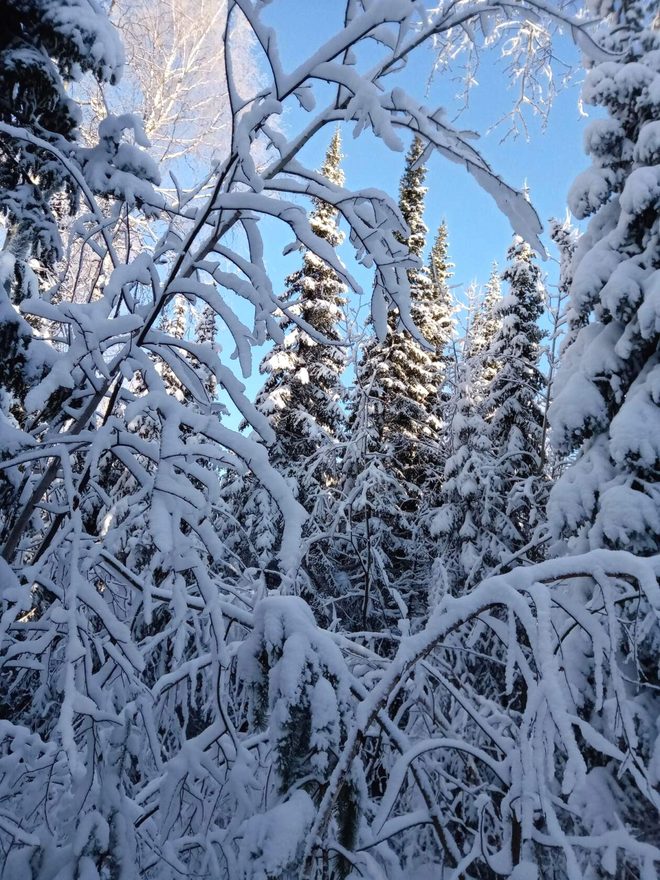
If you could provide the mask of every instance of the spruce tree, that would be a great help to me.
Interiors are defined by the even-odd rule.
[[[572,267],[579,236],[577,229],[572,224],[568,216],[564,221],[553,219],[550,223],[550,235],[559,253],[559,274],[558,295],[562,302],[569,295],[573,280],[573,271]],[[573,340],[570,332],[571,326],[569,321],[569,335],[564,344],[565,349]],[[561,319],[565,321],[564,308],[558,310],[561,314]]]
[[[267,378],[256,399],[257,409],[264,415],[275,432],[276,440],[269,450],[271,462],[291,483],[301,502],[312,514],[337,479],[337,443],[344,436],[343,389],[341,381],[345,360],[340,323],[344,315],[345,289],[335,272],[315,254],[306,251],[300,269],[288,276],[283,301],[288,313],[283,322],[284,338],[264,358],[259,369]],[[231,478],[226,488],[227,500],[244,532],[237,549],[249,563],[264,568],[269,586],[274,586],[277,579],[275,555],[282,526],[281,514],[271,497],[250,475]],[[337,225],[337,211],[328,203],[316,201],[309,223],[316,234],[337,248],[343,237]],[[342,185],[345,177],[341,168],[341,135],[337,128],[319,172],[332,183]],[[304,327],[311,327],[326,343],[312,337]],[[308,523],[308,530],[314,531],[314,521]]]
[[[123,54],[116,34],[99,6],[79,0],[4,0],[0,5],[2,32],[0,36],[0,219],[5,229],[0,255],[0,344],[3,354],[0,366],[0,459],[8,458],[35,441],[30,431],[47,422],[54,434],[81,404],[69,398],[84,370],[61,370],[61,381],[51,383],[49,398],[31,424],[25,409],[28,392],[50,371],[51,378],[57,374],[56,362],[62,348],[45,343],[39,336],[48,327],[47,335],[69,337],[67,314],[59,322],[51,305],[59,301],[56,282],[62,267],[58,262],[74,239],[85,242],[81,247],[101,250],[108,257],[103,239],[107,219],[94,195],[101,195],[130,209],[141,206],[156,213],[163,200],[150,184],[159,182],[158,169],[141,148],[145,143],[139,120],[129,115],[105,118],[99,127],[99,143],[90,149],[79,146],[80,107],[68,92],[70,83],[89,73],[100,82],[115,83],[121,71]],[[8,505],[21,479],[20,468],[3,468],[0,477],[0,503]],[[85,218],[73,224],[68,217],[84,203]],[[46,322],[41,314],[44,298],[51,313]],[[123,136],[127,128],[131,133],[132,143]],[[113,206],[114,220],[121,213]]]
[[[550,416],[554,442],[562,454],[573,459],[552,492],[549,511],[556,533],[577,549],[608,547],[648,554],[657,553],[660,528],[660,433],[657,290],[660,261],[660,214],[658,210],[657,180],[660,158],[657,113],[657,61],[660,51],[660,19],[645,0],[628,0],[616,7],[605,3],[605,12],[611,12],[612,26],[608,46],[621,57],[593,65],[584,85],[584,100],[607,111],[608,116],[593,120],[587,129],[586,142],[593,166],[576,179],[569,196],[570,207],[578,219],[594,215],[580,239],[573,259],[570,310],[571,332],[558,377],[556,397]]]
[[[429,527],[431,535],[436,541],[436,557],[434,561],[430,605],[435,606],[447,592],[455,596],[464,594],[474,587],[495,568],[508,551],[502,537],[507,531],[506,519],[502,515],[500,500],[503,491],[502,478],[496,466],[496,457],[488,425],[484,417],[479,359],[464,361],[459,367],[459,377],[452,402],[453,416],[447,427],[447,456],[437,508],[429,513]]]
[[[217,350],[216,342],[217,328],[217,313],[206,303],[204,303],[195,326],[195,340],[199,345],[207,347],[214,351]],[[200,364],[200,377],[210,403],[214,401],[217,389],[217,380],[214,374],[206,364]]]
[[[0,214],[8,223],[3,250],[13,258],[12,275],[9,280],[12,301],[19,302],[29,291],[30,286],[51,269],[63,251],[58,224],[77,201],[77,185],[74,178],[49,150],[29,140],[30,135],[68,154],[77,140],[80,109],[66,92],[65,82],[90,71],[99,82],[114,82],[120,70],[121,50],[114,30],[109,27],[102,12],[74,0],[66,4],[51,0],[3,0],[0,8],[3,24],[0,40],[0,121],[27,133],[27,138],[3,132],[0,141]]]
[[[375,430],[381,448],[410,485],[411,493],[424,482],[424,456],[429,444],[437,437],[439,426],[436,410],[437,394],[442,381],[442,358],[446,340],[445,277],[437,277],[435,283],[428,268],[423,266],[409,271],[411,295],[411,313],[418,329],[428,344],[424,345],[399,325],[398,312],[394,308],[389,314],[389,333],[383,341],[372,339],[366,344],[359,370],[361,387],[368,388]],[[409,229],[409,234],[405,241],[411,253],[421,260],[425,247],[427,228],[423,220],[426,168],[421,162],[425,146],[419,138],[415,138],[406,157],[406,164],[400,187],[399,207]],[[434,259],[446,262],[446,239],[439,246]]]
[[[187,327],[187,306],[186,299],[178,294],[169,305],[168,311],[164,313],[161,322],[161,329],[171,340],[166,349],[167,359],[160,368],[167,391],[181,401],[185,400],[185,395],[182,383],[173,367],[184,368],[177,346],[177,342],[185,338]]]
[[[596,551],[599,569],[604,550],[618,550],[626,558],[657,555],[660,531],[660,378],[659,339],[660,220],[658,183],[660,172],[660,123],[658,117],[660,26],[657,4],[643,0],[624,0],[616,5],[606,0],[600,9],[610,17],[606,45],[616,56],[591,65],[582,90],[585,101],[607,112],[589,123],[584,140],[593,165],[576,179],[569,194],[569,206],[578,219],[592,218],[577,242],[571,265],[569,330],[557,377],[555,398],[550,410],[551,438],[568,463],[551,492],[548,512],[559,555]],[[657,755],[660,631],[657,606],[648,589],[655,589],[655,576],[649,576],[649,588],[629,587],[626,577],[595,575],[596,586],[588,608],[594,618],[605,612],[612,623],[609,664],[599,676],[606,686],[605,697],[590,680],[581,690],[579,713],[605,740],[622,745],[627,758],[622,766],[599,752],[588,777],[599,778],[613,805],[607,810],[591,807],[587,798],[579,821],[600,834],[621,829],[645,845],[658,845],[658,816],[653,783],[635,776],[636,768],[652,767]],[[641,876],[644,870],[635,855],[621,851],[611,861],[610,873],[622,878]],[[615,699],[610,695],[618,683],[625,681],[625,697]],[[592,856],[594,877],[603,871]],[[584,654],[592,647],[587,639]]]
[[[517,237],[509,251],[507,268],[499,277],[492,273],[483,303],[477,312],[468,338],[455,399],[451,403],[454,414],[448,426],[448,456],[437,510],[430,517],[431,533],[439,538],[439,553],[434,567],[438,590],[459,594],[472,588],[495,569],[505,565],[531,542],[541,523],[547,485],[543,473],[543,413],[541,395],[546,384],[539,367],[542,333],[538,323],[543,311],[543,293],[538,266],[528,245]],[[506,297],[501,296],[500,277],[509,287]]]
[[[52,364],[56,353],[36,337],[29,322],[19,314],[17,307],[26,297],[38,297],[41,288],[52,278],[52,270],[63,251],[59,223],[75,205],[78,191],[76,181],[49,149],[34,142],[36,138],[70,157],[75,150],[80,109],[66,93],[65,81],[88,71],[100,81],[114,81],[120,69],[121,51],[115,35],[101,11],[75,1],[65,5],[54,0],[3,0],[0,6],[0,125],[9,127],[0,130],[0,223],[5,228],[0,254],[0,380],[0,459],[12,456],[29,440],[21,432],[25,419],[24,396]],[[14,471],[1,470],[0,475],[0,506],[8,505],[21,477]],[[53,411],[60,409],[61,400],[54,394]]]
[[[277,436],[276,444],[270,451],[271,459],[276,466],[302,483],[310,468],[321,485],[328,479],[329,459],[322,455],[326,447],[336,442],[343,434],[342,387],[340,378],[345,366],[340,327],[345,305],[345,288],[332,269],[317,256],[308,251],[304,254],[302,267],[287,278],[284,302],[291,310],[284,322],[285,339],[266,356],[260,368],[267,378],[256,400],[257,407],[267,417]],[[314,233],[337,248],[343,237],[337,225],[337,210],[327,203],[317,201],[309,221]],[[340,167],[342,157],[340,131],[336,130],[319,173],[333,183],[343,185],[344,175]],[[294,318],[299,318],[329,343],[317,341]]]
[[[449,282],[453,275],[454,266],[449,257],[448,224],[443,220],[440,225],[429,257],[428,270],[431,280],[431,294],[428,305],[431,310],[431,320],[420,328],[424,337],[434,348],[443,366],[448,362],[447,348],[451,342],[454,332],[453,312],[454,308]]]
[[[423,579],[424,572],[417,572],[417,583],[414,577],[413,531],[411,527],[411,487],[389,450],[383,446],[373,408],[379,403],[372,395],[372,388],[359,374],[350,394],[349,440],[344,447],[340,467],[340,480],[331,515],[335,585],[337,593],[336,611],[346,629],[382,632],[408,614],[409,600],[413,600],[413,611],[420,611],[423,596],[415,597],[413,591]]]
[[[434,435],[424,452],[424,468],[420,472],[422,495],[418,509],[420,522],[428,525],[428,512],[436,509],[441,503],[441,495],[444,468],[451,451],[448,447],[449,425],[453,416],[454,392],[457,380],[456,346],[454,313],[455,309],[449,282],[453,274],[453,265],[449,258],[448,228],[446,222],[442,220],[429,255],[428,268],[431,283],[426,296],[424,291],[419,325],[425,338],[433,347],[432,369],[434,374],[433,382],[435,389],[429,397],[427,408],[435,418]],[[435,542],[426,529],[416,530],[414,555],[419,565],[424,558],[427,571],[430,563],[429,546]]]
[[[431,281],[431,286],[422,292],[421,314],[419,327],[424,337],[433,347],[432,367],[435,375],[434,380],[435,392],[430,395],[429,409],[434,412],[437,421],[436,440],[440,442],[446,415],[446,406],[451,394],[452,368],[454,364],[454,352],[452,348],[455,333],[454,304],[449,284],[452,274],[453,265],[449,258],[448,229],[444,219],[440,225],[428,260],[428,271]]]
[[[487,367],[494,363],[497,371],[485,389],[484,412],[501,485],[500,506],[508,528],[501,536],[510,554],[516,553],[529,543],[542,520],[547,486],[543,473],[544,457],[542,396],[546,383],[540,367],[542,331],[539,322],[544,312],[544,292],[539,271],[531,247],[517,237],[508,252],[508,264],[501,279],[508,284],[508,292],[496,310],[499,327],[486,358]]]
[[[544,396],[544,410],[543,443],[545,459],[545,469],[552,484],[564,469],[565,461],[549,440],[549,412],[554,395],[555,381],[561,361],[562,350],[569,348],[579,327],[573,323],[573,318],[569,310],[570,290],[572,283],[572,264],[579,236],[577,230],[567,217],[562,221],[556,219],[550,220],[550,236],[559,253],[559,280],[553,293],[549,293],[547,301],[547,312],[550,324],[549,337],[546,354],[548,364],[546,389]]]
[[[497,365],[491,358],[493,350],[493,342],[500,327],[501,319],[499,311],[502,296],[501,287],[501,275],[497,262],[493,262],[490,276],[485,288],[484,296],[471,317],[467,335],[464,343],[465,357],[475,362],[480,361],[479,380],[483,386],[493,379],[497,371]]]
[[[428,544],[416,523],[437,487],[441,464],[440,436],[442,399],[448,366],[447,351],[453,330],[452,311],[448,282],[452,271],[448,257],[447,226],[442,223],[427,265],[410,270],[411,314],[424,341],[417,339],[399,325],[397,309],[390,311],[388,334],[384,341],[368,338],[357,368],[357,378],[350,405],[350,435],[353,443],[359,438],[358,452],[344,458],[342,502],[349,505],[352,539],[359,563],[348,576],[353,584],[363,583],[362,626],[369,620],[375,629],[401,618],[405,600],[412,615],[425,613],[426,595],[418,587],[427,581],[430,563]],[[427,228],[423,220],[426,169],[421,161],[425,150],[422,141],[415,137],[410,148],[400,186],[399,206],[410,232],[404,240],[412,254],[422,260],[425,248]]]

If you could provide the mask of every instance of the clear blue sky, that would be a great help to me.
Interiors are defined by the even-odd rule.
[[[459,127],[483,133],[476,145],[495,171],[518,190],[528,184],[530,197],[544,225],[552,216],[564,217],[567,191],[575,175],[586,165],[581,142],[586,121],[578,111],[580,69],[574,80],[556,99],[545,131],[538,118],[528,115],[529,139],[509,137],[502,143],[505,127],[486,132],[506,111],[513,101],[509,77],[494,53],[485,52],[469,106],[454,123]],[[502,266],[512,233],[508,222],[492,200],[462,168],[439,156],[432,156],[428,167],[426,219],[431,240],[442,218],[448,220],[451,258],[455,265],[454,284],[485,283],[494,259]],[[289,0],[265,8],[264,17],[278,32],[281,59],[286,70],[291,70],[340,26],[344,4],[335,0]],[[351,126],[342,127],[345,174],[348,187],[373,186],[396,196],[404,161],[404,153],[394,153],[367,131],[354,141]],[[449,120],[454,118],[460,103],[455,97],[460,85],[440,73],[427,85],[434,58],[431,49],[421,51],[399,82],[424,104],[432,107],[445,106]],[[290,234],[271,231],[266,256],[276,289],[282,291],[285,275],[299,266],[300,258],[296,253],[283,259],[280,248],[290,241]],[[319,167],[332,132],[329,128],[306,145],[301,158],[309,165]],[[579,55],[569,40],[560,36],[556,45],[559,58],[579,66]],[[365,288],[365,304],[369,298],[370,276],[350,262],[350,249],[342,248],[342,255]],[[301,120],[301,111],[292,108],[284,116],[285,129],[296,130]],[[251,397],[262,382],[258,369],[258,355],[256,351],[253,377],[246,382]],[[551,283],[556,277],[556,268],[550,259],[544,266]],[[543,239],[552,257],[554,252],[545,233]]]

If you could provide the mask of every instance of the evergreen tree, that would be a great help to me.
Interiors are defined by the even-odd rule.
[[[336,610],[346,628],[382,632],[408,614],[407,600],[422,580],[424,574],[418,571],[414,579],[413,532],[411,527],[410,488],[396,462],[382,445],[378,421],[374,417],[374,400],[371,386],[364,383],[359,374],[349,399],[350,411],[349,440],[344,446],[337,497],[331,513],[332,555],[337,601]],[[422,607],[413,595],[414,612]]]
[[[349,445],[343,457],[336,521],[340,523],[337,531],[347,537],[346,554],[339,548],[349,595],[360,596],[354,609],[348,602],[346,625],[353,629],[366,627],[379,630],[402,616],[402,607],[396,602],[410,568],[411,514],[417,505],[421,478],[420,464],[422,449],[430,443],[438,426],[430,405],[437,390],[437,378],[433,370],[433,354],[399,325],[397,309],[388,314],[388,334],[382,342],[369,335],[356,368],[356,381],[349,400]],[[420,267],[408,270],[411,298],[411,313],[419,330],[422,323],[427,334],[433,331],[429,307],[433,287],[428,269],[421,265],[427,229],[423,219],[426,169],[421,162],[424,147],[420,138],[415,138],[408,152],[399,190],[399,207],[408,227],[408,236],[401,239],[413,255],[420,258]]]
[[[449,282],[453,274],[448,252],[448,231],[446,222],[442,220],[429,255],[428,268],[431,284],[427,291],[422,291],[423,299],[418,319],[420,328],[425,338],[433,347],[432,369],[434,374],[435,391],[430,395],[427,407],[435,418],[434,435],[424,452],[425,468],[419,472],[423,483],[421,501],[418,508],[420,522],[428,524],[428,512],[434,510],[442,503],[441,496],[444,468],[451,451],[447,444],[449,432],[448,427],[453,417],[454,391],[457,382],[454,307]],[[429,547],[435,540],[426,529],[416,530],[414,557],[419,567],[424,558],[427,571],[430,564]]]
[[[584,85],[584,100],[607,111],[608,116],[591,121],[585,137],[593,166],[576,179],[569,196],[570,208],[579,219],[594,215],[578,243],[572,266],[573,276],[569,317],[571,332],[558,377],[556,398],[550,415],[554,441],[561,453],[574,459],[552,492],[549,511],[556,533],[568,539],[575,549],[594,547],[620,548],[644,554],[657,553],[660,528],[660,434],[657,291],[660,262],[660,222],[656,181],[660,160],[656,97],[657,59],[660,52],[660,20],[645,0],[628,0],[617,6],[606,3],[603,11],[613,13],[608,47],[621,57],[592,66]]]
[[[501,277],[498,263],[494,261],[483,298],[470,318],[470,322],[464,345],[465,358],[480,362],[480,367],[478,371],[479,381],[484,385],[491,381],[497,373],[497,365],[491,358],[493,350],[493,342],[500,327],[501,319],[499,311],[502,296],[501,289]]]
[[[550,236],[559,252],[559,280],[554,293],[547,296],[547,312],[550,320],[549,341],[546,352],[548,365],[546,388],[544,398],[543,446],[546,464],[546,470],[551,482],[555,482],[565,465],[565,461],[549,440],[549,413],[553,395],[555,380],[560,363],[562,351],[570,347],[579,326],[574,326],[568,310],[572,280],[572,263],[579,237],[577,230],[567,217],[564,221],[553,219],[550,223]]]
[[[184,386],[176,372],[177,366],[179,370],[185,369],[185,362],[180,356],[177,346],[177,342],[185,338],[187,327],[187,315],[188,311],[186,299],[178,294],[169,305],[168,311],[164,313],[161,322],[161,331],[168,336],[170,340],[165,350],[167,359],[161,366],[163,380],[167,391],[181,401],[185,400]]]
[[[433,568],[431,606],[437,606],[447,593],[457,597],[476,589],[487,576],[517,564],[516,554],[528,545],[541,518],[545,484],[543,477],[543,412],[539,400],[545,384],[539,369],[541,332],[537,323],[543,311],[543,290],[530,247],[518,238],[509,250],[507,267],[502,275],[492,272],[484,301],[477,311],[465,347],[466,358],[460,366],[453,417],[447,428],[451,444],[440,495],[441,503],[430,520],[431,534],[437,537],[438,554]],[[462,693],[475,689],[483,701],[515,715],[521,707],[520,697],[507,685],[502,635],[508,625],[499,608],[489,612],[489,625],[478,627],[470,636],[468,651],[449,652],[444,661],[451,670],[455,687]],[[468,827],[475,822],[474,801],[463,785],[452,784],[462,773],[459,760],[447,766],[453,813]],[[480,731],[467,733],[471,726],[461,704],[442,694],[441,715],[457,739],[480,737]],[[486,880],[493,872],[477,867],[473,876]],[[509,285],[505,296],[501,298],[500,279]],[[526,550],[526,559],[538,559],[539,553]],[[463,828],[457,831],[457,840],[462,840]]]
[[[502,275],[502,280],[508,283],[508,292],[494,312],[499,326],[489,351],[485,356],[485,368],[497,371],[486,387],[483,407],[501,487],[499,498],[494,501],[502,508],[502,521],[507,522],[507,532],[500,535],[510,554],[514,554],[530,542],[542,519],[547,485],[543,473],[544,457],[542,396],[546,383],[540,368],[542,331],[538,323],[544,313],[544,293],[539,270],[530,246],[517,237],[508,252],[508,264]]]
[[[555,398],[550,411],[552,441],[568,463],[551,492],[548,511],[551,527],[560,540],[555,550],[560,554],[610,549],[623,551],[639,566],[643,557],[657,555],[660,530],[660,377],[658,299],[660,272],[660,221],[658,185],[660,170],[660,123],[658,119],[658,61],[660,57],[660,20],[656,4],[640,0],[600,3],[610,20],[606,46],[616,57],[593,64],[585,79],[583,99],[607,112],[588,124],[585,140],[593,165],[575,179],[568,202],[577,219],[592,217],[577,243],[571,265],[569,330],[557,377]],[[627,579],[598,573],[595,578],[597,589],[591,604],[593,618],[605,608],[613,624],[606,688],[625,680],[625,695],[616,700],[599,694],[591,679],[581,690],[579,713],[599,735],[624,745],[627,767],[617,767],[611,756],[598,755],[589,776],[598,775],[613,804],[607,812],[587,804],[579,819],[599,832],[620,828],[645,845],[658,845],[658,806],[651,803],[656,782],[639,782],[632,768],[652,767],[657,753],[660,629],[654,598],[640,586],[629,590]],[[644,872],[634,855],[621,852],[612,861],[611,872],[622,878],[639,876]],[[658,572],[649,579],[654,590]],[[626,666],[618,671],[613,658]],[[614,718],[608,707],[617,702]],[[620,594],[623,579],[627,597]]]
[[[369,617],[373,628],[381,628],[388,617],[391,623],[402,616],[406,601],[414,615],[425,612],[426,596],[418,588],[427,579],[430,563],[428,544],[416,523],[428,501],[423,494],[435,491],[441,466],[440,434],[442,394],[446,383],[447,351],[453,328],[448,280],[452,269],[448,258],[447,227],[442,223],[427,265],[410,270],[411,313],[425,344],[399,325],[397,309],[390,311],[388,333],[384,340],[368,339],[357,368],[357,379],[350,406],[350,435],[353,443],[359,434],[358,451],[344,459],[342,481],[343,505],[349,504],[352,539],[360,563],[348,577],[353,584],[363,582],[365,602],[361,618],[363,626]],[[405,241],[411,253],[421,260],[425,249],[427,228],[423,220],[426,169],[422,162],[424,144],[416,137],[410,148],[400,186],[399,207],[410,231]]]
[[[410,485],[412,491],[423,483],[424,453],[440,428],[435,406],[441,375],[441,347],[444,339],[442,318],[433,297],[442,290],[442,278],[435,286],[427,267],[408,270],[411,293],[411,313],[418,329],[429,344],[429,349],[399,325],[397,309],[390,310],[388,335],[382,342],[372,339],[367,343],[359,368],[361,386],[368,389],[375,431],[380,447]],[[406,165],[400,186],[399,206],[409,229],[409,234],[405,241],[411,253],[421,259],[425,246],[427,228],[423,219],[426,168],[421,162],[425,146],[419,138],[415,138],[406,157]]]
[[[66,212],[75,206],[77,187],[75,180],[49,150],[28,140],[31,135],[68,154],[77,139],[80,109],[66,93],[65,80],[74,79],[83,72],[90,72],[100,81],[114,82],[119,72],[122,54],[115,32],[108,27],[103,14],[75,0],[66,4],[53,0],[4,0],[1,5],[3,28],[0,38],[0,121],[27,133],[26,138],[3,131],[0,141],[0,214],[8,223],[3,250],[12,256],[14,263],[10,284],[12,301],[19,302],[29,291],[30,285],[37,281],[30,266],[36,266],[38,276],[47,272],[61,255],[62,247],[58,225]]]
[[[503,551],[500,535],[502,523],[491,520],[491,501],[498,497],[501,490],[497,472],[493,465],[494,453],[484,413],[484,396],[486,387],[495,374],[495,365],[492,359],[492,346],[500,324],[498,312],[501,301],[500,274],[495,263],[484,293],[480,300],[476,281],[468,289],[468,314],[466,332],[453,365],[453,386],[442,408],[443,429],[440,440],[442,465],[436,487],[424,512],[424,520],[434,552],[430,605],[434,606],[447,591],[456,596],[472,588],[498,563]]]
[[[418,474],[419,445],[431,439],[437,426],[429,417],[428,405],[437,387],[437,378],[434,374],[432,353],[426,349],[404,329],[398,326],[398,312],[394,308],[389,315],[389,333],[383,341],[370,340],[365,349],[360,369],[360,382],[363,388],[368,388],[375,436],[379,447],[413,485]],[[425,246],[427,229],[423,219],[426,169],[420,162],[424,149],[422,141],[416,137],[406,157],[406,166],[399,190],[399,207],[411,233],[405,241],[412,255],[421,258]],[[417,325],[424,323],[426,333],[433,333],[433,327],[423,307],[431,297],[432,283],[426,268],[409,270],[412,315]]]
[[[340,379],[345,363],[339,326],[344,312],[344,287],[332,269],[313,253],[306,251],[302,267],[287,278],[284,300],[290,315],[284,322],[285,339],[266,356],[260,368],[268,377],[256,401],[257,407],[267,417],[277,436],[276,444],[270,451],[271,460],[281,470],[299,481],[302,497],[306,494],[305,483],[312,470],[314,482],[322,486],[331,478],[332,457],[323,453],[343,435],[342,387]],[[343,237],[337,226],[337,210],[327,203],[317,201],[309,221],[314,233],[337,248]],[[319,172],[332,183],[340,185],[345,181],[341,167],[341,137],[337,128]],[[304,330],[305,324],[328,343],[321,342]]]
[[[199,345],[208,347],[215,352],[217,349],[216,341],[217,329],[217,314],[206,302],[203,306],[195,327],[195,340]],[[205,390],[208,396],[209,402],[214,402],[217,389],[217,380],[213,372],[204,364],[200,364],[201,379]]]
[[[144,145],[140,124],[134,117],[107,118],[100,124],[98,145],[88,150],[78,146],[79,105],[67,94],[67,84],[88,72],[100,82],[115,83],[121,71],[122,53],[116,34],[101,8],[79,0],[4,0],[0,4],[3,25],[0,37],[0,218],[5,230],[0,255],[0,344],[3,353],[0,368],[0,458],[7,458],[34,442],[34,438],[22,430],[26,427],[25,396],[57,362],[58,348],[45,344],[34,330],[48,326],[56,338],[69,323],[66,314],[60,324],[52,308],[47,323],[42,319],[40,298],[56,279],[54,270],[64,251],[61,233],[69,214],[77,208],[80,194],[84,191],[87,215],[85,231],[77,223],[68,230],[70,240],[79,234],[86,247],[96,248],[104,223],[99,221],[102,213],[92,194],[102,194],[133,208],[148,201],[154,210],[163,203],[150,184],[158,182],[158,169],[140,147]],[[79,376],[63,370],[61,381],[51,383],[51,395],[33,425],[48,422],[54,432],[80,404],[64,405]],[[0,503],[8,504],[21,479],[19,468],[3,469],[0,476]],[[127,143],[122,132],[132,128],[135,143]],[[18,311],[19,304],[28,316],[28,321]]]
[[[448,427],[448,453],[438,507],[430,516],[430,532],[439,539],[439,553],[434,567],[437,591],[459,594],[474,587],[496,568],[501,568],[529,543],[542,520],[546,483],[543,476],[543,412],[540,398],[546,383],[539,369],[541,332],[538,322],[543,312],[543,292],[538,268],[528,245],[517,238],[508,253],[509,264],[501,276],[510,289],[502,299],[499,276],[492,273],[483,303],[478,310],[468,336],[455,399],[450,404],[454,412]]]
[[[283,325],[284,341],[276,344],[263,360],[259,370],[267,377],[256,399],[257,409],[265,416],[277,436],[268,456],[276,468],[290,481],[302,504],[312,513],[317,505],[323,508],[323,501],[337,478],[337,443],[344,435],[343,390],[341,379],[345,364],[340,325],[344,312],[344,287],[333,270],[316,255],[308,251],[304,254],[302,267],[287,278],[283,301],[287,311]],[[278,577],[275,558],[282,527],[281,513],[266,491],[249,475],[231,478],[226,488],[227,500],[243,530],[236,549],[244,558],[266,570],[267,583],[274,587]],[[309,223],[316,234],[337,248],[343,237],[337,225],[337,211],[328,203],[316,201]],[[320,173],[333,184],[342,185],[345,177],[341,168],[341,136],[338,128],[328,148]],[[313,337],[304,327],[309,328],[327,343]],[[311,554],[322,553],[322,547],[313,548]],[[314,531],[314,516],[307,529]]]
[[[431,281],[430,287],[422,290],[422,300],[419,318],[419,327],[425,339],[432,345],[434,356],[432,362],[435,390],[431,397],[430,407],[433,411],[438,422],[437,438],[440,442],[446,415],[444,410],[451,394],[450,384],[454,355],[452,348],[455,330],[454,314],[454,305],[449,284],[452,274],[453,264],[449,261],[448,248],[448,231],[446,222],[442,220],[429,256],[428,271]]]
[[[29,322],[15,308],[28,296],[38,297],[41,284],[46,280],[63,250],[57,223],[75,202],[77,188],[73,178],[49,150],[34,143],[35,137],[69,155],[76,142],[79,108],[66,94],[64,82],[77,72],[90,71],[100,80],[113,80],[118,70],[121,53],[113,31],[107,27],[103,13],[86,7],[83,15],[71,14],[82,9],[77,1],[65,6],[53,0],[4,0],[0,4],[1,31],[0,36],[0,222],[4,227],[4,238],[0,251],[0,384],[0,460],[16,453],[29,441],[21,432],[25,419],[24,398],[31,386],[39,381],[54,359],[54,351],[37,339]],[[9,505],[22,476],[14,469],[0,471],[0,506]]]
[[[496,263],[493,263],[491,275],[483,293],[475,280],[466,289],[467,315],[464,337],[453,344],[453,350],[446,360],[445,374],[445,389],[439,400],[439,420],[442,426],[435,458],[439,463],[438,475],[426,495],[427,502],[424,517],[427,524],[433,519],[435,510],[447,503],[447,498],[443,493],[443,477],[449,458],[455,454],[460,444],[452,426],[460,408],[472,411],[483,397],[485,387],[495,374],[495,364],[487,357],[499,326],[498,308],[501,300],[500,274]],[[464,400],[466,393],[469,397],[469,403]]]
[[[440,225],[429,258],[428,270],[431,280],[430,296],[428,304],[431,311],[430,320],[420,328],[425,339],[432,345],[444,365],[448,360],[447,348],[453,338],[454,330],[453,312],[454,308],[449,282],[453,275],[452,270],[454,266],[449,257],[448,227],[444,219]]]
[[[559,316],[557,320],[566,321],[564,301],[569,295],[573,280],[573,273],[572,266],[579,238],[578,232],[567,217],[563,222],[555,219],[551,220],[550,227],[550,235],[559,252],[559,276],[558,293],[561,305],[557,310]],[[569,322],[569,334],[564,343],[564,348],[568,347],[573,341],[572,329]]]
[[[429,525],[431,536],[437,540],[430,604],[435,606],[445,593],[461,595],[475,586],[497,566],[508,550],[503,538],[507,530],[500,500],[503,490],[502,479],[497,467],[495,453],[489,427],[484,417],[479,359],[464,361],[459,368],[459,377],[452,404],[454,414],[448,425],[448,451],[437,509],[431,512]]]

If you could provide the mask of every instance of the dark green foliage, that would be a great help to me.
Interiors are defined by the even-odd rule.
[[[0,213],[7,217],[8,229],[4,248],[17,258],[12,296],[15,302],[24,292],[23,276],[29,260],[37,261],[40,275],[48,271],[62,253],[58,224],[75,205],[78,185],[52,151],[31,141],[29,136],[45,141],[68,156],[71,144],[76,141],[80,109],[66,94],[65,83],[89,71],[98,79],[114,81],[119,70],[121,53],[112,30],[107,27],[101,14],[95,14],[75,0],[60,3],[55,0],[1,0],[0,19],[3,23],[0,38],[0,122],[25,131],[26,138],[0,131]]]

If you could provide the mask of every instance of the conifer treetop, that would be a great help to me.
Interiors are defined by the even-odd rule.
[[[423,254],[426,244],[426,237],[428,229],[423,220],[424,204],[427,189],[424,185],[427,171],[426,166],[421,161],[426,145],[416,135],[406,156],[405,169],[400,185],[399,194],[399,206],[410,231],[405,241],[411,253],[419,257]]]
[[[340,345],[325,345],[312,338],[294,319],[299,318],[327,339],[340,344],[341,336],[339,325],[343,315],[345,287],[332,268],[317,255],[306,250],[301,267],[286,278],[285,302],[290,303],[289,315],[284,321],[285,338],[263,360],[260,371],[268,375],[256,405],[269,419],[279,438],[271,455],[287,473],[304,467],[304,462],[326,444],[334,442],[342,431],[343,415],[341,409],[342,390],[340,380],[344,367],[344,354]],[[338,211],[326,201],[316,200],[310,218],[310,226],[317,235],[336,247],[341,243],[343,236],[337,225]],[[332,183],[342,185],[345,177],[340,165],[342,158],[340,129],[336,128],[319,172]],[[302,471],[295,476],[301,481],[305,475]]]
[[[333,247],[337,247],[344,239],[337,225],[337,209],[326,202],[314,199],[314,209],[310,217],[310,224],[315,234],[329,242]],[[341,165],[343,157],[341,150],[341,133],[339,127],[337,127],[330,142],[319,172],[331,183],[341,187],[345,181],[345,175]],[[308,251],[305,255],[305,259],[320,268],[323,262],[315,255]]]
[[[501,286],[501,274],[497,262],[494,260],[488,282],[485,287],[483,298],[474,311],[465,344],[465,355],[474,361],[480,358],[479,381],[485,383],[490,382],[496,373],[496,366],[491,357],[487,357],[491,347],[500,325],[501,318],[498,312],[502,297]]]
[[[447,365],[447,351],[454,333],[454,312],[455,308],[449,282],[453,275],[454,264],[449,259],[448,227],[444,218],[439,227],[429,256],[427,273],[430,278],[430,285],[424,285],[420,291],[420,298],[427,301],[425,320],[420,326],[423,336],[434,348],[438,362],[436,366],[444,373]]]
[[[509,288],[496,310],[500,323],[492,344],[492,358],[497,370],[486,390],[485,409],[496,452],[503,457],[503,482],[509,494],[516,493],[527,479],[540,480],[544,457],[543,452],[541,393],[546,383],[540,369],[541,344],[544,334],[539,324],[544,311],[545,294],[540,271],[531,248],[517,236],[508,251],[508,263],[501,276]],[[538,499],[542,489],[537,485],[534,491],[527,489],[525,503],[526,522],[517,522],[519,533],[524,534],[532,521],[538,522],[540,518]],[[530,508],[532,503],[537,504],[532,517]],[[508,510],[514,507],[509,501]]]
[[[445,219],[443,219],[439,226],[429,258],[429,267],[433,283],[437,285],[446,284],[453,275],[454,264],[449,260],[448,253],[449,244],[448,241],[448,227]]]
[[[320,171],[330,182],[340,186],[344,184],[345,180],[345,174],[341,166],[341,163],[344,157],[341,150],[342,146],[341,131],[337,126],[333,135],[325,155]]]

